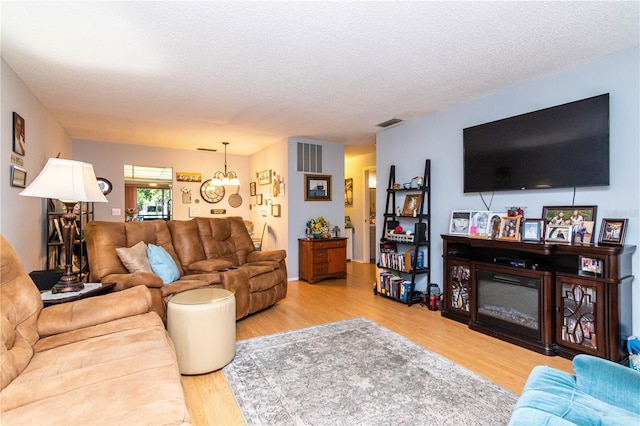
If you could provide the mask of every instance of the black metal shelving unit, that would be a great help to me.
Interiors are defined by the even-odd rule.
[[[431,211],[430,188],[431,184],[430,175],[431,164],[429,158],[425,162],[422,184],[413,181],[409,184],[400,184],[396,182],[396,166],[391,164],[386,200],[383,229],[377,265],[379,269],[387,271],[405,282],[409,281],[408,291],[403,292],[381,287],[381,281],[380,276],[374,288],[374,294],[405,303],[409,306],[415,303],[422,302],[423,293],[415,290],[416,277],[426,275],[427,281],[426,297],[428,301],[430,296],[431,268],[431,230],[430,225]],[[409,196],[421,195],[415,207],[415,214],[408,215],[398,209],[397,199],[401,197],[404,201]],[[413,235],[395,233],[395,227],[402,224],[414,224]],[[418,253],[424,249],[423,266],[418,268]],[[412,262],[411,253],[406,260],[406,253],[413,250],[416,259]],[[398,251],[398,245],[407,247],[403,254]]]

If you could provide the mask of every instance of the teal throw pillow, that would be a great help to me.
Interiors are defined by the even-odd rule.
[[[152,270],[156,275],[160,276],[164,284],[168,284],[180,279],[179,271],[174,260],[164,248],[149,243],[147,253],[150,265]]]

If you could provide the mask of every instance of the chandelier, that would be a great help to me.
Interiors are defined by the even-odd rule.
[[[227,165],[226,152],[227,146],[230,142],[221,142],[225,146],[224,163],[224,172],[220,171],[216,171],[214,174],[210,184],[212,186],[237,186],[241,184],[237,175],[234,171],[227,171]]]

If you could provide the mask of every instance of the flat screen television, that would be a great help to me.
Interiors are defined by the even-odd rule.
[[[567,187],[609,186],[609,93],[463,129],[464,159],[464,193]]]

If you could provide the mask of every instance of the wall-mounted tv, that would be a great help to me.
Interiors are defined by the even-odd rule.
[[[609,186],[609,93],[463,129],[464,159],[464,193],[565,187]]]

